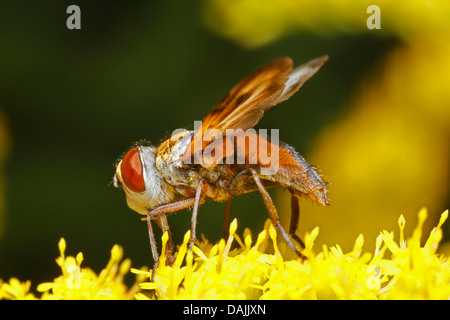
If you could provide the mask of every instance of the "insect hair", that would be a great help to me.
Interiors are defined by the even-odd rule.
[[[117,167],[120,162],[123,158],[131,149],[142,146],[152,146],[152,145],[149,140],[144,139],[140,139],[136,141],[125,151],[126,152],[121,153],[117,159],[115,161],[113,165],[115,166],[113,167]]]

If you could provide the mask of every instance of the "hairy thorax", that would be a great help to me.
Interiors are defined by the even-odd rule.
[[[211,167],[206,167],[201,163],[195,163],[195,159],[188,159],[184,158],[187,148],[191,146],[191,142],[194,131],[183,130],[163,142],[157,149],[155,156],[155,164],[156,168],[162,177],[180,193],[186,196],[194,196],[201,178],[209,184],[205,191],[207,197],[217,201],[225,200],[229,198],[228,192],[229,182],[232,177],[226,169],[225,165],[215,165]]]

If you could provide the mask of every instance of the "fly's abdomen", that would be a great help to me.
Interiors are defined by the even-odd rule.
[[[278,169],[276,174],[268,176],[261,176],[261,178],[277,182],[290,190],[295,196],[305,196],[317,203],[322,205],[326,205],[330,202],[327,197],[326,183],[322,179],[314,167],[309,164],[294,148],[280,141],[279,146],[279,156]]]

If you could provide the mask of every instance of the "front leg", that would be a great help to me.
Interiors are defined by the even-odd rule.
[[[168,213],[179,211],[192,206],[195,202],[195,197],[191,197],[189,198],[181,199],[170,203],[161,205],[154,208],[148,211],[147,216],[147,222],[150,245],[154,262],[153,266],[153,270],[151,280],[153,283],[155,275],[159,262],[159,255],[157,251],[157,247],[153,230],[151,223],[151,220],[154,220],[163,231],[169,231],[169,236],[170,242],[168,248],[168,255],[171,255],[171,249],[173,245],[167,220],[166,215]]]
[[[148,211],[148,215],[150,215],[152,219],[156,218],[158,216],[164,214],[176,212],[187,208],[193,206],[195,202],[195,197],[188,197],[190,198],[185,198],[176,200],[172,202],[165,204],[159,205]]]
[[[154,235],[153,228],[151,222],[152,218],[148,213],[147,216],[147,222],[150,245],[154,262],[153,265],[153,269],[151,278],[151,282],[154,282],[156,270],[159,264],[159,256],[157,251],[157,247]]]
[[[191,228],[190,249],[192,250],[193,246],[196,236],[196,226],[197,222],[198,210],[200,204],[204,203],[204,192],[209,186],[205,179],[201,179],[198,185],[195,196],[179,200],[166,204],[161,205],[154,208],[147,213],[153,218],[168,213],[179,211],[189,207],[193,206],[193,211],[191,221]]]

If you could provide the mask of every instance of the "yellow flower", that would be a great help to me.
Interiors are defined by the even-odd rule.
[[[187,250],[190,233],[186,234],[183,243],[180,247],[175,263],[171,266],[165,265],[166,257],[163,255],[155,276],[155,281],[141,283],[141,289],[154,293],[146,295],[140,293],[136,294],[137,299],[312,299],[450,299],[450,272],[449,259],[437,255],[436,251],[442,236],[441,228],[448,215],[448,211],[444,212],[438,225],[431,233],[424,246],[420,244],[423,223],[426,217],[426,210],[422,209],[419,214],[419,223],[410,239],[405,242],[404,235],[405,220],[402,215],[399,220],[400,231],[399,244],[394,241],[394,232],[383,231],[376,240],[375,253],[363,252],[364,239],[362,235],[357,237],[352,251],[344,253],[338,244],[330,248],[324,246],[319,254],[314,253],[313,244],[319,233],[318,227],[306,235],[304,254],[308,257],[304,262],[299,259],[287,260],[283,257],[283,246],[277,244],[277,233],[269,221],[254,244],[248,231],[243,241],[235,234],[236,220],[231,225],[229,238],[209,248],[209,253],[199,249],[204,245],[194,246],[193,254]],[[152,273],[133,269],[132,272],[145,275],[150,278]],[[241,248],[230,252],[234,238]],[[165,234],[162,245],[165,246],[168,238]],[[392,256],[386,257],[389,251]]]
[[[33,300],[37,298],[33,294],[29,292],[31,284],[31,281],[21,282],[16,278],[11,278],[9,283],[3,283],[0,278],[0,300],[4,299],[11,300]]]
[[[111,257],[106,267],[97,275],[91,269],[80,267],[84,257],[81,252],[77,254],[76,258],[70,256],[66,258],[64,253],[66,246],[65,240],[62,238],[59,243],[60,256],[56,261],[61,268],[62,274],[52,282],[44,283],[40,284],[37,288],[38,291],[43,292],[42,299],[119,299],[129,299],[135,294],[135,288],[129,291],[123,281],[125,274],[128,273],[131,263],[128,258],[119,264],[123,254],[122,248],[115,244],[111,251]]]
[[[378,264],[383,267],[384,272],[390,279],[380,294],[380,298],[397,299],[450,299],[450,259],[436,254],[439,242],[442,238],[442,233],[441,226],[448,217],[448,211],[443,213],[437,227],[432,230],[424,246],[421,247],[422,226],[427,216],[427,211],[423,208],[419,214],[419,222],[411,238],[406,241],[402,241],[403,235],[404,221],[399,220],[400,230],[400,240],[399,245],[393,241],[392,234],[385,231],[380,235],[387,248],[391,251],[392,255],[391,259],[387,260],[379,259]]]
[[[164,252],[168,239],[168,233],[163,234],[160,262],[155,274],[155,282],[145,281],[151,279],[153,271],[131,269],[137,276],[137,284],[129,290],[123,282],[123,277],[130,269],[130,259],[122,261],[122,249],[116,245],[112,249],[110,262],[98,275],[88,268],[80,267],[84,256],[80,253],[75,257],[65,255],[65,239],[59,242],[60,256],[57,260],[63,274],[52,281],[40,284],[37,289],[43,293],[40,299],[159,299],[163,300],[212,299],[419,299],[450,299],[450,258],[436,253],[442,237],[442,226],[448,217],[448,211],[443,213],[438,224],[431,232],[428,238],[421,245],[423,225],[428,213],[423,208],[419,213],[419,221],[411,237],[406,238],[404,233],[406,220],[400,215],[398,241],[394,241],[394,232],[382,231],[375,241],[375,249],[373,253],[363,251],[364,239],[362,235],[357,237],[352,250],[345,254],[338,244],[332,247],[322,246],[321,252],[313,248],[319,233],[318,226],[305,235],[305,248],[303,252],[307,259],[288,259],[288,247],[282,242],[278,243],[277,232],[269,220],[254,241],[250,232],[246,229],[242,239],[236,234],[237,224],[236,218],[231,225],[228,240],[223,239],[213,246],[204,240],[189,250],[190,231],[188,231],[172,265],[165,264],[168,259]],[[37,299],[30,291],[30,281],[23,283],[13,277],[8,283],[0,283],[0,299]]]
[[[131,299],[139,289],[137,284],[129,289],[123,282],[124,276],[129,272],[131,261],[126,259],[120,263],[123,255],[123,251],[121,247],[115,244],[111,251],[111,257],[106,267],[97,275],[95,272],[88,268],[81,267],[84,255],[80,252],[75,257],[71,256],[65,256],[66,242],[62,237],[58,244],[60,255],[56,260],[61,269],[61,276],[57,277],[51,282],[40,283],[37,287],[37,291],[42,292],[40,299],[58,299],[62,300],[85,299],[91,300],[96,299]],[[0,299],[38,299],[30,291],[31,282],[27,281],[23,283],[13,277],[8,283],[2,283],[0,279]]]

